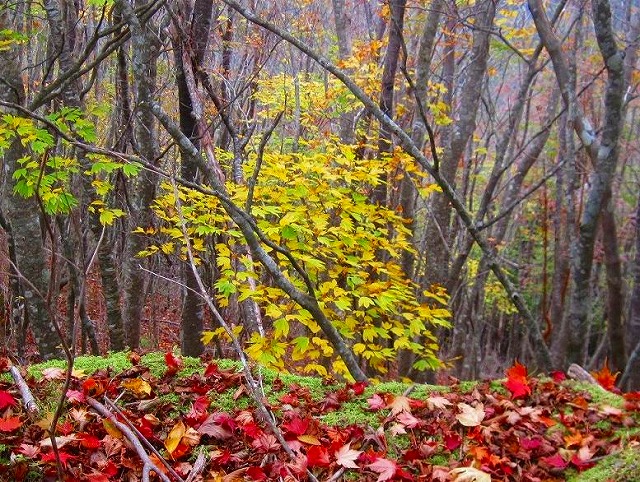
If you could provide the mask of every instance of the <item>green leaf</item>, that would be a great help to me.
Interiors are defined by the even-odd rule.
[[[236,288],[234,284],[230,281],[226,279],[219,279],[215,284],[216,289],[223,295],[227,298],[232,294],[236,292]]]

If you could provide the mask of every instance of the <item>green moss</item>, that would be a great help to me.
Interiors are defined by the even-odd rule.
[[[464,393],[468,393],[474,390],[477,386],[479,382],[477,381],[469,380],[471,381],[460,381],[458,385],[458,388],[459,392]]]
[[[381,412],[368,410],[366,399],[363,398],[358,400],[346,402],[336,411],[329,412],[319,417],[322,422],[329,426],[342,426],[356,424],[377,428],[380,424],[381,418]]]
[[[450,458],[447,455],[443,454],[436,454],[432,456],[431,456],[429,460],[429,463],[433,465],[445,466],[449,466],[450,462]]]
[[[629,449],[617,454],[612,454],[606,457],[593,468],[582,473],[572,474],[567,477],[567,481],[572,482],[599,482],[603,481],[620,482],[634,482],[640,480],[640,450],[636,449]]]
[[[116,372],[119,372],[131,368],[131,364],[127,357],[127,353],[123,352],[118,352],[103,356],[80,356],[75,358],[74,363],[74,369],[80,370],[89,375],[93,373],[97,370],[106,369],[110,367]],[[43,369],[55,367],[65,369],[67,365],[66,360],[50,360],[48,361],[30,366],[28,370],[29,374],[37,378],[41,378]]]
[[[608,405],[613,407],[622,409],[624,406],[624,398],[621,396],[603,389],[600,386],[591,384],[586,382],[581,382],[570,380],[563,382],[566,386],[575,391],[583,391],[589,394],[593,403],[600,405]]]

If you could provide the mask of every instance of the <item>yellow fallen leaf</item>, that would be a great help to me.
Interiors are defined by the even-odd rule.
[[[186,431],[186,427],[182,421],[177,422],[169,433],[164,443],[166,449],[171,455],[175,451],[181,440]]]
[[[303,434],[298,436],[297,439],[302,442],[311,445],[315,445],[319,446],[323,444],[315,437],[316,436]]]
[[[148,382],[141,378],[136,378],[123,381],[121,384],[122,387],[128,390],[140,399],[151,394],[152,388]]]
[[[116,439],[122,439],[123,435],[121,431],[116,427],[114,423],[107,419],[103,419],[103,425],[107,433],[112,437]]]

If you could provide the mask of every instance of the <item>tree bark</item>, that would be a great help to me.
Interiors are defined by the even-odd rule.
[[[3,209],[9,223],[15,252],[15,264],[12,268],[12,275],[20,280],[21,294],[24,298],[25,314],[30,325],[42,359],[59,358],[62,354],[59,345],[61,341],[50,318],[45,298],[49,289],[49,270],[40,221],[40,210],[34,196],[27,199],[14,193],[13,172],[19,167],[18,160],[28,154],[19,139],[14,139],[9,147],[4,150],[3,166],[5,181],[2,195]],[[18,50],[12,47],[0,50],[0,62],[3,67],[0,76],[0,100],[22,105],[25,100],[25,93],[21,75],[21,67],[18,62]],[[8,9],[0,9],[0,29],[11,29]]]
[[[124,324],[128,346],[133,349],[139,348],[141,339],[141,325],[147,290],[147,274],[139,267],[147,262],[137,257],[137,253],[146,248],[147,240],[144,235],[132,233],[135,227],[151,225],[152,217],[151,205],[158,180],[156,175],[146,170],[128,182],[130,193],[129,215],[126,226],[129,232],[125,239],[124,254],[122,262]],[[135,150],[152,164],[158,156],[157,121],[142,105],[148,105],[155,96],[157,67],[156,63],[159,52],[159,46],[154,34],[150,18],[145,24],[141,18],[142,38],[132,36],[131,47],[138,54],[132,56],[132,61],[138,64],[133,67],[134,75],[135,106],[133,114],[133,136]],[[128,98],[123,97],[127,94],[126,90],[122,93],[123,113],[127,113]],[[144,75],[135,75],[143,71]]]
[[[608,0],[592,0],[592,12],[597,41],[608,75],[604,104],[605,111],[602,132],[597,152],[594,171],[591,177],[591,186],[580,222],[579,235],[572,254],[573,272],[573,288],[569,321],[571,332],[575,334],[586,332],[591,299],[589,290],[595,240],[599,218],[605,204],[607,194],[610,190],[618,161],[619,141],[622,124],[623,102],[625,90],[623,67],[623,55],[617,46],[611,25],[611,12]],[[567,351],[568,361],[580,363],[584,358],[584,344],[578,336],[569,337]]]

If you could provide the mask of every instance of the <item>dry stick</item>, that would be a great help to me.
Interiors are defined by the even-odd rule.
[[[118,420],[114,413],[92,397],[88,397],[86,402],[101,415],[106,418],[112,423],[125,435],[136,451],[143,463],[143,471],[142,482],[149,482],[149,474],[152,469],[163,482],[172,482],[170,478],[159,468],[152,461],[139,440],[129,426]]]
[[[20,392],[22,399],[23,404],[29,415],[37,415],[39,411],[39,408],[26,382],[22,376],[20,372],[13,364],[10,368],[10,372]]]
[[[177,474],[173,468],[168,462],[135,426],[131,422],[117,405],[107,397],[105,395],[104,399],[107,405],[117,413],[123,419],[126,424],[141,442],[144,445],[155,455],[175,478],[180,482],[184,482],[182,478]]]
[[[196,478],[204,469],[207,463],[207,458],[201,450],[195,462],[193,463],[191,471],[185,482],[194,482]]]

